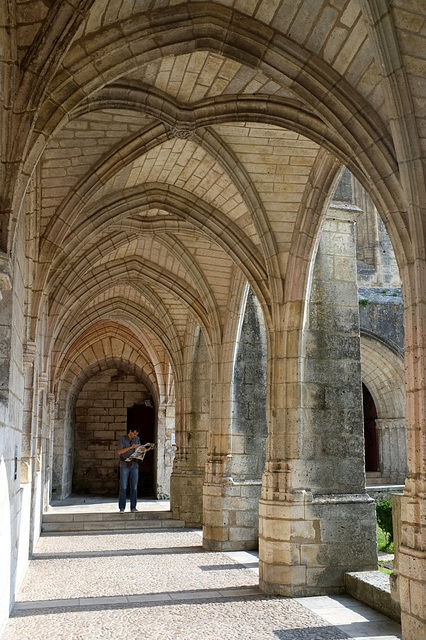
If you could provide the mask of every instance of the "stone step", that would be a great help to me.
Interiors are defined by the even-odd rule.
[[[367,472],[366,475],[366,485],[369,486],[380,486],[389,485],[390,483],[390,478],[386,477],[384,477],[379,473],[381,472]]]
[[[127,512],[123,514],[118,513],[48,513],[43,515],[42,524],[42,533],[63,533],[68,532],[79,533],[101,531],[135,530],[154,529],[173,529],[185,527],[185,521],[173,519],[170,512],[163,511],[159,512],[139,512],[135,513]]]
[[[117,511],[109,512],[85,512],[79,511],[63,513],[58,512],[54,513],[47,513],[43,514],[43,522],[96,522],[106,520],[122,520],[123,518],[137,520],[168,520],[172,519],[172,511],[139,511],[134,513],[127,511],[123,514],[119,513],[117,507]]]

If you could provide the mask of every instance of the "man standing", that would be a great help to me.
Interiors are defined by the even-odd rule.
[[[124,513],[126,505],[126,496],[128,483],[130,485],[130,506],[131,512],[137,512],[137,490],[139,470],[138,461],[135,459],[128,459],[134,451],[141,443],[138,435],[138,431],[128,427],[127,435],[120,438],[119,443],[118,452],[120,459],[120,478],[119,501],[119,507],[120,513]]]

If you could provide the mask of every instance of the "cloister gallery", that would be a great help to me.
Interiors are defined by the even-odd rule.
[[[117,442],[131,420],[140,429],[142,441],[154,439],[157,448],[145,478],[146,495],[170,499],[173,516],[203,529],[203,547],[214,550],[259,549],[260,586],[266,593],[293,596],[339,593],[345,572],[377,568],[375,505],[367,489],[369,469],[363,423],[363,388],[377,409],[377,473],[388,482],[402,485],[398,583],[404,640],[425,638],[426,564],[425,474],[426,454],[426,227],[425,196],[426,4],[424,0],[1,0],[0,7],[1,50],[0,443],[0,624],[6,621],[40,531],[42,513],[52,498],[62,499],[74,492],[117,494]],[[362,330],[361,287],[396,291],[403,320],[395,345],[374,323]]]

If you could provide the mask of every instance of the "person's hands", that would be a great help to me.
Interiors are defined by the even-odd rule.
[[[130,446],[132,447],[130,448],[134,449],[138,448],[139,445],[138,444],[134,444]]]

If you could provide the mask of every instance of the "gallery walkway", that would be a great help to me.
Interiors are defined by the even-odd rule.
[[[399,625],[347,596],[320,597],[292,599],[266,596],[258,590],[257,554],[244,552],[224,553],[203,551],[201,544],[201,532],[193,529],[149,529],[109,531],[98,533],[44,533],[40,539],[9,622],[0,639],[7,640],[165,640],[334,640],[366,638],[377,640],[395,640],[401,637]],[[87,500],[70,500],[50,508],[50,513],[105,513],[118,511],[116,502]],[[140,510],[168,510],[168,502],[146,501],[138,505]],[[120,515],[124,524],[133,514]]]

